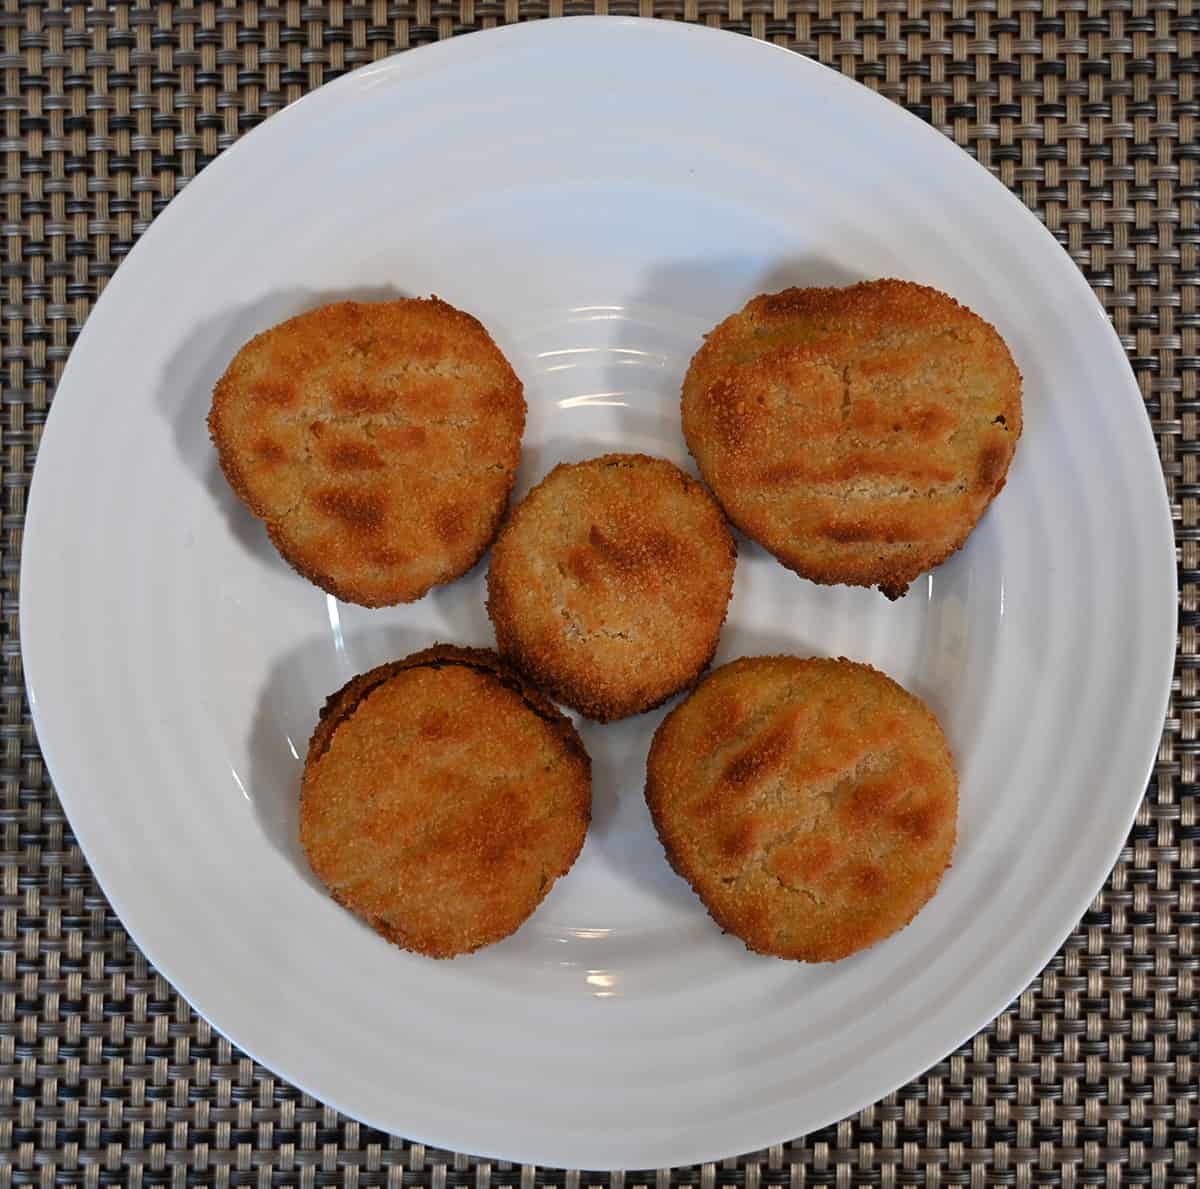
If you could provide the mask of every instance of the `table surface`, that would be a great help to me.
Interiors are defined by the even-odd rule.
[[[1200,1108],[1200,827],[1196,795],[1200,690],[1200,453],[1197,91],[1200,19],[1189,0],[582,0],[328,3],[3,1],[4,284],[0,403],[0,1184],[325,1184],[444,1186],[737,1186],[839,1184],[1196,1186]],[[103,898],[56,799],[29,719],[18,639],[18,572],[26,494],[42,425],[70,347],[107,280],[151,220],[198,171],[245,132],[303,93],[363,63],[427,42],[515,20],[595,12],[684,19],[767,39],[829,64],[928,120],[991,170],[1039,216],[1089,279],[1125,345],[1152,422],[1171,499],[1180,563],[1181,625],[1173,694],[1156,767],[1132,833],[1106,886],[1045,972],[990,1027],[912,1083],[842,1123],[759,1152],[700,1167],[596,1174],[507,1165],[425,1147],[360,1125],[296,1090],[218,1036],[146,962]]]

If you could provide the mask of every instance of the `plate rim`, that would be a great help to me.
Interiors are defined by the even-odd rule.
[[[23,676],[36,738],[51,781],[90,871],[130,938],[191,1008],[257,1062],[256,1045],[226,1026],[185,992],[171,972],[173,961],[162,962],[158,944],[145,945],[126,920],[137,915],[136,902],[113,892],[93,862],[87,839],[76,829],[73,807],[85,790],[59,787],[54,773],[60,768],[62,738],[49,723],[54,711],[34,694],[43,679],[37,674],[44,657],[40,642],[48,628],[40,623],[40,613],[26,601],[26,591],[38,585],[37,571],[51,564],[29,543],[37,537],[38,512],[51,501],[46,469],[37,465],[64,420],[53,412],[62,402],[62,394],[72,392],[81,348],[97,335],[95,313],[115,287],[119,293],[124,270],[118,269],[94,304],[70,352],[45,421],[28,491],[20,562],[19,627]],[[787,47],[726,30],[653,18],[585,15],[523,22],[465,34],[415,47],[418,63],[433,63],[435,54],[449,62],[477,46],[481,37],[502,52],[501,38],[513,43],[559,37],[566,28],[592,25],[623,26],[635,36],[646,34],[685,41],[696,37],[744,43],[736,52],[760,56],[765,50],[790,58],[793,69],[825,74],[821,82],[840,96],[867,95],[905,118],[911,135],[937,139],[949,149],[971,156],[929,123],[863,85]],[[1106,858],[1105,875],[1072,915],[1076,924],[1106,882],[1127,841],[1128,833],[1145,799],[1145,788],[1154,771],[1173,680],[1177,638],[1178,580],[1172,511],[1150,420],[1143,416],[1138,448],[1147,458],[1146,480],[1153,475],[1158,509],[1154,530],[1166,546],[1162,553],[1161,612],[1172,626],[1159,643],[1163,655],[1152,662],[1160,671],[1154,718],[1161,724],[1144,745],[1142,792],[1123,821],[1121,840]],[[339,93],[361,83],[364,72],[402,75],[413,68],[414,50],[405,50],[342,75],[288,105],[239,138],[200,172],[220,180],[236,167],[248,145],[257,145],[266,129],[286,129],[296,118],[304,118],[333,92]],[[1108,317],[1082,272],[1033,211],[999,180],[975,160],[977,177],[987,177],[996,196],[1003,195],[1013,209],[1039,229],[1048,258],[1047,267],[1054,267],[1091,301],[1095,318],[1102,324],[1110,346],[1123,363],[1119,382],[1114,375],[1112,400],[1136,399],[1144,412],[1144,404],[1126,353]],[[1047,953],[1033,951],[1020,986],[1013,991],[979,996],[981,1005],[986,999],[987,1017],[947,1049],[948,1054],[986,1027],[1034,980],[1074,930],[1074,923]],[[143,254],[143,245],[165,237],[191,211],[197,174],[165,207],[137,239],[128,255]],[[355,1110],[346,1110],[323,1091],[309,1087],[273,1061],[263,1066],[350,1117],[390,1132],[392,1125]],[[675,1153],[670,1161],[655,1167],[671,1167],[724,1158],[732,1154],[723,1148],[710,1153]],[[467,1145],[472,1154],[533,1163],[548,1163],[536,1153],[499,1152]],[[738,1153],[756,1151],[791,1137],[772,1135],[741,1147]],[[453,1150],[464,1150],[451,1137],[430,1136],[417,1141]],[[839,1106],[823,1123],[807,1125],[811,1131],[844,1118],[848,1112]],[[925,1062],[897,1082],[893,1090],[925,1072]],[[672,1140],[660,1140],[657,1147],[669,1151]],[[557,1159],[550,1162],[569,1168],[579,1165]],[[1126,388],[1127,396],[1117,398],[1115,388]],[[68,397],[74,406],[84,398]],[[203,189],[211,189],[215,182],[208,181]]]

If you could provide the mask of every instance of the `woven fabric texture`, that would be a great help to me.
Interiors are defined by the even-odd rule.
[[[768,1186],[835,1185],[1196,1185],[1200,1107],[1200,822],[1196,813],[1200,712],[1200,463],[1197,79],[1200,44],[1191,0],[478,0],[307,4],[184,0],[144,3],[3,0],[3,350],[0,359],[0,654],[0,1185],[317,1184],[494,1187]],[[110,276],[154,217],[219,151],[301,94],[363,63],[440,38],[516,20],[596,12],[684,19],[768,39],[826,63],[917,113],[977,158],[1034,210],[1089,279],[1118,331],[1140,383],[1170,489],[1181,571],[1181,632],[1172,700],[1155,771],[1132,832],[1109,881],[1053,962],[993,1025],[910,1085],[833,1127],[763,1151],[700,1167],[593,1174],[486,1162],[380,1134],[321,1105],[255,1064],[198,1018],[140,954],[97,889],[51,788],[25,703],[18,635],[18,572],[26,494],[41,428],[70,347]]]

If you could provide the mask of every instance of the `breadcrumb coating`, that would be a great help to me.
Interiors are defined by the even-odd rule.
[[[598,721],[609,721],[650,709],[696,681],[714,654],[732,588],[737,549],[720,509],[704,487],[667,460],[636,454],[613,454],[556,468],[517,505],[495,544],[488,576],[488,606],[500,652],[550,695]]]
[[[311,866],[337,902],[359,916],[390,941],[433,958],[448,958],[497,941],[514,932],[534,911],[556,880],[571,868],[583,844],[591,813],[590,760],[572,723],[490,651],[439,645],[357,676],[328,699],[310,743],[301,787],[301,840]]]
[[[796,288],[757,297],[711,332],[691,363],[681,392],[684,435],[702,475],[734,524],[797,573],[816,582],[877,586],[891,599],[901,596],[913,580],[958,550],[1004,483],[1022,425],[1021,377],[1005,343],[990,324],[938,290],[899,280],[877,280],[842,288]]]
[[[412,601],[469,571],[494,538],[506,507],[518,462],[526,408],[521,383],[484,328],[474,317],[435,298],[327,305],[289,320],[257,336],[240,350],[216,386],[208,424],[227,480],[248,508],[264,521],[278,552],[303,576],[343,600],[371,607]]]
[[[872,667],[850,661],[773,656],[739,659],[716,670],[665,718],[655,735],[648,758],[646,800],[670,863],[691,885],[717,923],[756,952],[816,963],[840,959],[875,943],[905,926],[934,894],[950,861],[956,838],[957,778],[948,746],[936,718],[921,701]]]

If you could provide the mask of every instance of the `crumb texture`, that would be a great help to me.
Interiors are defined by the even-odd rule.
[[[507,937],[531,915],[556,880],[570,869],[582,846],[590,818],[590,761],[571,722],[491,652],[441,645],[357,676],[329,699],[310,743],[301,794],[301,840],[313,870],[339,902],[395,944],[432,957],[453,957]]]
[[[281,555],[305,577],[339,598],[371,607],[411,601],[468,571],[492,541],[504,512],[517,467],[526,411],[521,382],[482,325],[473,317],[435,298],[327,305],[287,321],[254,338],[240,350],[216,386],[208,423],[225,475],[240,499],[262,520]]]
[[[645,711],[696,681],[714,653],[732,589],[737,550],[721,510],[703,486],[667,460],[632,454],[615,454],[557,467],[517,505],[495,544],[488,576],[488,607],[501,653],[548,693],[595,719],[606,721]]]
[[[900,596],[915,578],[957,551],[1004,483],[1022,425],[1021,377],[1005,343],[992,326],[942,292],[905,281],[880,279],[843,288],[792,289],[758,297],[711,332],[691,363],[682,388],[684,436],[703,476],[734,524],[798,573],[817,582],[877,586],[890,597]]]
[[[935,892],[951,859],[956,837],[957,779],[948,746],[936,718],[921,701],[872,667],[847,661],[776,656],[739,659],[715,671],[666,717],[654,737],[648,761],[646,799],[671,865],[690,883],[718,924],[760,953],[815,962],[838,960],[877,942],[906,925]]]

